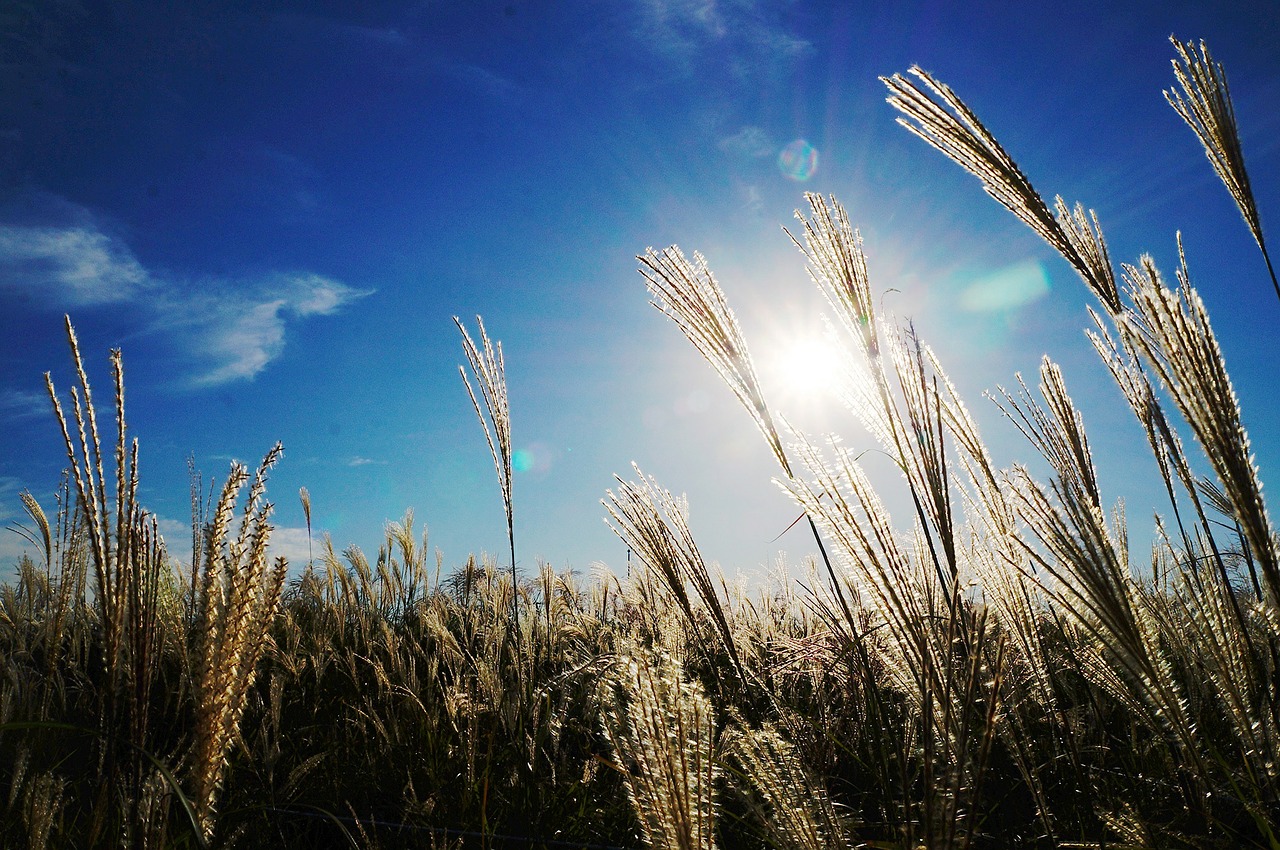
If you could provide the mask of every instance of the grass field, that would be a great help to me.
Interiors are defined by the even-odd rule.
[[[666,313],[724,380],[759,428],[784,486],[807,517],[820,555],[791,575],[750,591],[735,587],[698,552],[684,502],[638,470],[605,495],[604,508],[637,561],[631,575],[517,574],[510,423],[501,346],[461,324],[467,388],[491,450],[506,509],[510,563],[434,563],[408,512],[374,556],[321,541],[305,568],[271,560],[267,477],[281,450],[274,446],[255,472],[235,464],[213,500],[193,488],[192,570],[180,570],[138,499],[137,446],[126,431],[122,357],[111,354],[113,406],[95,403],[70,320],[66,324],[78,381],[67,396],[48,383],[70,462],[56,506],[24,498],[34,550],[0,592],[0,845],[7,847],[572,847],[665,848],[1280,847],[1280,550],[1223,358],[1185,262],[1169,279],[1149,258],[1114,266],[1098,219],[1082,206],[1043,199],[974,114],[944,85],[918,69],[884,80],[903,124],[980,179],[986,191],[1064,256],[1096,299],[1091,340],[1146,435],[1170,503],[1147,562],[1133,563],[1125,516],[1102,501],[1084,424],[1057,364],[1045,358],[1036,388],[1023,385],[996,400],[1052,474],[1040,481],[1022,465],[999,469],[937,355],[907,327],[881,314],[859,235],[836,200],[813,195],[793,237],[842,337],[848,411],[898,467],[915,516],[895,526],[852,449],[793,433],[765,400],[731,307],[702,258],[671,247],[639,258],[656,307]],[[1239,262],[1249,280],[1272,270],[1221,71],[1202,45],[1176,43],[1176,85],[1166,97],[1200,139],[1263,254]]]

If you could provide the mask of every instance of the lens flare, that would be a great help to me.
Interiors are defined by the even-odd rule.
[[[978,313],[995,313],[1015,310],[1039,300],[1050,292],[1050,280],[1044,266],[1036,260],[1027,260],[995,271],[969,283],[960,293],[960,306],[967,311]]]
[[[544,444],[535,442],[513,451],[511,460],[513,471],[519,473],[540,473],[548,471],[551,467],[553,462],[553,451]]]
[[[818,151],[804,139],[797,139],[785,146],[779,154],[778,159],[778,168],[784,176],[796,182],[805,182],[814,176],[818,167]]]

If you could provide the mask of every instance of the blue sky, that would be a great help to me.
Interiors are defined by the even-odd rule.
[[[47,369],[64,392],[72,378],[60,324],[70,313],[101,399],[108,389],[107,349],[124,348],[129,423],[141,442],[142,501],[167,522],[173,554],[186,558],[189,509],[186,457],[193,453],[206,482],[224,477],[231,457],[254,463],[279,439],[286,451],[270,482],[281,551],[306,559],[298,487],[310,489],[316,531],[375,552],[383,525],[411,506],[449,568],[473,552],[503,553],[506,530],[489,454],[456,370],[462,353],[451,317],[481,315],[506,352],[515,444],[528,462],[514,482],[520,567],[624,568],[626,551],[602,521],[601,495],[633,462],[691,501],[693,529],[710,560],[752,575],[785,550],[793,564],[810,550],[802,531],[781,535],[796,513],[774,486],[772,460],[748,419],[676,330],[649,306],[634,255],[673,243],[704,253],[735,306],[772,397],[800,426],[857,435],[829,401],[794,390],[778,354],[819,328],[821,307],[782,228],[809,190],[836,194],[864,234],[875,288],[937,348],[1005,464],[1031,454],[980,394],[1036,370],[1042,352],[1061,361],[1091,429],[1106,493],[1125,498],[1136,538],[1146,539],[1155,502],[1153,463],[1082,334],[1088,297],[1068,268],[956,167],[896,126],[878,77],[921,64],[968,101],[1043,192],[1096,208],[1118,262],[1148,251],[1171,272],[1181,229],[1194,277],[1216,321],[1265,480],[1280,463],[1273,374],[1280,307],[1241,219],[1189,133],[1159,93],[1172,85],[1170,35],[1206,40],[1228,72],[1263,225],[1274,241],[1280,208],[1280,7],[1273,3],[831,3],[704,0],[187,4],[16,1],[0,16],[0,524],[20,521],[22,488],[48,503],[65,461],[41,383]],[[21,538],[0,533],[0,570],[21,553]]]

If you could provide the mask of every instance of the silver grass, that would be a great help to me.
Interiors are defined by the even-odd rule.
[[[24,509],[35,524],[39,535],[38,541],[32,537],[26,537],[33,545],[37,545],[42,555],[47,570],[51,570],[53,557],[53,545],[50,524],[46,515],[36,499],[28,491],[24,490],[19,495]],[[20,528],[18,533],[22,533]]]
[[[955,549],[955,533],[937,377],[926,367],[937,363],[911,332],[898,329],[876,317],[862,241],[840,203],[810,192],[806,197],[810,205],[811,217],[797,216],[803,226],[803,243],[788,232],[807,257],[809,274],[854,343],[853,382],[848,382],[842,399],[901,468],[909,483],[911,494],[941,587],[953,588],[958,570]],[[896,377],[896,388],[890,390],[889,366]]]
[[[851,844],[846,826],[837,812],[821,780],[805,768],[795,748],[770,723],[755,729],[747,727],[741,718],[735,717],[735,723],[726,729],[723,747],[727,757],[740,768],[741,784],[755,790],[755,795],[748,793],[747,800],[770,840],[771,845],[782,850],[842,850]]]
[[[702,255],[695,253],[693,263],[687,259],[678,247],[672,245],[660,253],[651,248],[638,258],[655,308],[671,319],[712,366],[750,414],[786,476],[792,476],[792,469],[777,427],[761,390],[745,340],[720,286],[708,268]],[[813,519],[806,517],[846,620],[852,623],[853,617],[840,582]]]
[[[899,124],[946,155],[980,180],[985,191],[1038,234],[1068,261],[1110,312],[1118,312],[1121,305],[1095,216],[1086,217],[1080,206],[1071,212],[1061,198],[1055,199],[1056,217],[1015,162],[967,105],[944,84],[916,65],[907,72],[919,82],[898,74],[882,79],[890,92],[888,102],[903,114],[897,120]]]
[[[1143,715],[1160,719],[1187,755],[1196,756],[1196,735],[1184,698],[1159,643],[1156,629],[1147,611],[1138,603],[1128,569],[1127,542],[1121,520],[1107,526],[1082,419],[1070,398],[1056,364],[1045,358],[1041,371],[1041,391],[1048,407],[1040,406],[1024,387],[1021,398],[1005,393],[1005,410],[1052,466],[1056,476],[1047,488],[1031,479],[1024,467],[1015,467],[1012,479],[1023,519],[1047,552],[1022,542],[1024,549],[1041,573],[1053,579],[1045,588],[1099,646],[1137,698],[1130,702],[1144,707]]]
[[[1050,709],[1055,703],[1050,667],[1038,622],[1043,600],[1037,585],[1028,578],[1027,559],[1020,544],[1017,511],[1003,475],[997,470],[974,420],[932,350],[925,349],[929,364],[939,383],[938,395],[944,423],[956,446],[957,463],[953,464],[953,477],[966,479],[967,487],[957,487],[966,503],[966,545],[959,559],[976,578],[983,599],[995,609],[999,626],[1014,637],[1016,649],[1011,653],[1010,669],[1019,669],[1034,682],[1031,694],[1040,704]]]
[[[818,448],[799,435],[794,451],[807,477],[778,482],[814,520],[828,538],[840,563],[850,570],[888,629],[894,651],[886,666],[890,674],[904,676],[904,690],[919,692],[917,678],[925,674],[919,627],[929,616],[925,581],[918,566],[905,549],[885,507],[857,459],[849,450],[834,445],[835,462],[829,462]]]
[[[829,204],[819,193],[806,193],[805,197],[810,206],[811,218],[806,218],[797,211],[795,216],[802,224],[803,244],[789,231],[785,231],[806,256],[809,276],[825,297],[864,357],[873,358],[879,356],[880,344],[866,258],[860,233],[851,226],[846,210],[832,197]]]
[[[903,403],[903,415],[891,418],[896,424],[896,455],[907,478],[925,542],[941,588],[951,597],[958,592],[958,565],[951,485],[937,376],[929,372],[927,350],[909,326],[890,337],[889,347]]]
[[[638,258],[655,308],[671,319],[716,371],[750,414],[784,471],[790,476],[790,466],[777,429],[760,387],[753,363],[736,319],[718,283],[708,268],[702,254],[695,253],[691,263],[677,246],[671,246],[659,252],[651,248]]]
[[[1198,46],[1192,41],[1182,42],[1173,36],[1169,38],[1178,56],[1172,62],[1175,78],[1181,90],[1164,90],[1165,98],[1198,138],[1211,165],[1233,198],[1262,253],[1278,297],[1280,297],[1280,287],[1265,244],[1259,215],[1246,168],[1225,71],[1220,63],[1215,63],[1203,39]]]
[[[612,528],[644,565],[660,579],[675,598],[690,627],[696,628],[698,621],[685,584],[691,584],[713,624],[720,646],[727,654],[740,683],[747,682],[747,673],[741,662],[735,638],[725,612],[726,606],[717,590],[688,524],[688,505],[685,499],[675,497],[635,467],[638,483],[619,480],[617,491],[609,490],[602,502],[613,521]]]
[[[715,850],[715,785],[719,772],[715,756],[716,726],[712,706],[700,686],[686,678],[678,661],[639,650],[636,655],[622,660],[617,671],[611,710],[603,714],[604,730],[618,756],[624,783],[640,824],[645,845],[653,850]]]
[[[111,506],[102,461],[103,450],[90,385],[82,361],[75,332],[68,315],[65,319],[65,329],[78,382],[70,391],[78,441],[72,441],[68,422],[49,373],[45,374],[46,387],[61,429],[81,512],[85,522],[95,580],[94,588],[96,603],[103,619],[105,660],[114,684],[121,671],[119,655],[125,616],[132,526],[125,518],[133,519],[136,506],[136,442],[131,457],[135,463],[135,472],[131,474],[126,465],[123,395],[123,368],[119,351],[112,351],[110,356],[116,392],[117,419],[115,525],[112,529]],[[134,482],[131,489],[125,480]]]
[[[1280,730],[1262,698],[1271,685],[1272,675],[1257,661],[1247,623],[1242,625],[1232,600],[1232,588],[1218,580],[1216,573],[1196,570],[1180,558],[1172,591],[1159,607],[1158,613],[1165,618],[1164,632],[1182,643],[1181,653],[1204,671],[1212,699],[1227,720],[1249,768],[1247,781],[1257,784],[1274,784],[1280,776],[1275,757],[1280,753]]]
[[[1216,568],[1223,587],[1231,587],[1226,565],[1202,500],[1205,484],[1193,474],[1180,437],[1170,424],[1147,373],[1140,365],[1137,353],[1126,336],[1114,339],[1096,314],[1090,309],[1095,328],[1087,334],[1142,426],[1155,459],[1181,535],[1185,558],[1195,560],[1201,550]],[[1192,535],[1185,526],[1174,485],[1175,477],[1190,502],[1199,525]],[[1246,632],[1244,615],[1237,600],[1232,594],[1229,599],[1239,627]],[[1222,495],[1217,507],[1224,515],[1235,516],[1225,495],[1214,485],[1211,492]],[[1262,598],[1261,587],[1251,563],[1250,573],[1258,599]]]
[[[243,464],[233,463],[210,525],[205,545],[199,598],[196,603],[195,733],[189,756],[195,817],[206,839],[214,833],[216,799],[225,774],[228,752],[238,736],[238,727],[266,640],[283,591],[288,564],[280,557],[270,567],[267,562],[267,547],[272,529],[268,521],[272,506],[264,499],[267,473],[281,455],[283,448],[278,444],[266,455],[252,481],[236,537],[229,537],[236,501],[249,476]]]
[[[1118,323],[1118,331],[1127,344],[1144,356],[1188,424],[1215,472],[1232,507],[1232,517],[1240,524],[1244,540],[1261,572],[1262,586],[1271,609],[1280,608],[1280,556],[1277,552],[1274,532],[1262,495],[1262,487],[1237,399],[1204,305],[1183,269],[1179,274],[1182,284],[1176,292],[1165,286],[1151,258],[1144,255],[1138,267],[1125,265],[1125,277],[1133,307]]]
[[[482,318],[476,315],[480,345],[476,344],[460,319],[455,315],[454,321],[462,337],[464,353],[480,391],[478,398],[464,367],[459,366],[459,371],[485,435],[497,473],[507,523],[512,587],[510,630],[519,649],[520,641],[518,581],[514,537],[513,508],[512,436],[510,408],[505,377],[505,364],[501,343],[492,341],[486,331]]]
[[[38,775],[28,785],[24,796],[20,815],[27,834],[27,846],[33,850],[45,850],[51,846],[49,840],[55,828],[62,819],[68,782],[49,770]]]
[[[1000,407],[1038,452],[1050,463],[1058,477],[1059,484],[1068,491],[1065,497],[1101,509],[1101,496],[1083,419],[1067,392],[1060,368],[1046,356],[1042,360],[1040,389],[1046,405],[1042,407],[1033,400],[1020,375],[1018,380],[1022,388],[1021,400],[1002,389],[1005,401]]]

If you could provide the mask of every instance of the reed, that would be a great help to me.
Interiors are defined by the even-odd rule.
[[[498,478],[507,524],[512,589],[511,610],[511,633],[518,646],[520,642],[518,595],[518,578],[515,552],[512,459],[513,450],[510,412],[505,375],[505,363],[500,342],[494,343],[487,334],[481,316],[476,316],[480,345],[476,344],[459,318],[453,317],[462,338],[464,354],[481,393],[478,398],[464,367],[459,366],[459,371],[485,435]]]
[[[407,512],[373,553],[318,538],[315,556],[293,579],[267,552],[271,529],[266,483],[280,446],[253,473],[238,463],[208,500],[192,463],[192,566],[176,566],[138,499],[138,450],[125,429],[123,361],[111,354],[115,427],[101,430],[77,338],[67,322],[75,385],[65,398],[47,381],[69,463],[54,509],[23,495],[32,552],[0,594],[0,845],[41,847],[516,846],[875,848],[1280,847],[1280,556],[1242,408],[1185,256],[1168,282],[1149,257],[1115,265],[1097,217],[1082,204],[1047,203],[977,115],[944,83],[917,68],[884,81],[906,127],[978,176],[985,190],[1060,252],[1100,305],[1090,311],[1090,342],[1143,431],[1172,514],[1157,521],[1148,559],[1137,559],[1123,505],[1111,506],[1097,473],[1090,424],[1068,389],[1074,380],[1050,358],[991,398],[1022,435],[1032,461],[1002,467],[936,353],[910,325],[877,308],[874,254],[836,199],[810,195],[792,240],[830,308],[851,384],[842,395],[852,421],[866,427],[865,446],[797,432],[764,398],[726,293],[701,257],[672,248],[639,258],[656,307],[671,318],[745,406],[779,465],[778,485],[808,516],[821,554],[753,589],[732,585],[696,545],[687,502],[639,471],[605,494],[605,512],[641,565],[625,578],[602,569],[588,579],[543,565],[522,585],[515,561],[510,413],[501,344],[458,323],[468,364],[460,370],[495,464],[506,512],[511,569],[470,556],[447,568]],[[1175,43],[1178,108],[1231,179],[1246,187],[1224,75],[1203,46]],[[872,449],[889,457],[903,475],[877,488],[863,461]],[[907,512],[892,516],[887,488],[897,486]],[[312,500],[299,492],[310,534]]]
[[[269,564],[267,550],[272,528],[268,521],[273,506],[265,500],[266,475],[282,454],[282,447],[279,443],[266,454],[253,479],[236,534],[230,532],[238,495],[250,478],[246,467],[234,461],[206,533],[200,589],[195,601],[193,690],[195,699],[193,733],[189,762],[196,818],[207,839],[213,835],[217,796],[224,778],[228,751],[236,741],[238,728],[281,596],[287,573],[287,562],[282,557]]]
[[[671,658],[641,655],[622,660],[614,689],[614,706],[603,715],[604,730],[617,754],[627,792],[638,816],[645,844],[655,850],[713,850],[717,845],[715,834],[715,782],[720,771],[715,754],[716,725],[711,703],[698,685],[685,679],[680,663]]]
[[[1235,202],[1262,254],[1276,292],[1280,298],[1280,285],[1267,250],[1256,203],[1248,176],[1225,72],[1221,64],[1214,61],[1204,41],[1184,43],[1172,35],[1170,39],[1177,55],[1172,64],[1179,90],[1164,90],[1165,98],[1198,138],[1211,165]]]

